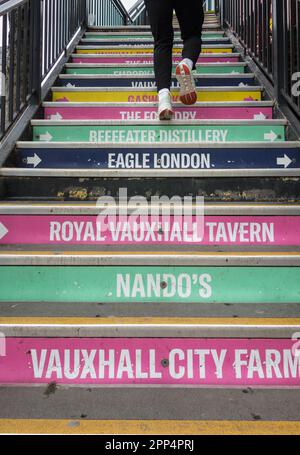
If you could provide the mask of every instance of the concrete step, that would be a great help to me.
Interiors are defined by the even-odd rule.
[[[115,120],[124,121],[143,120],[150,123],[157,120],[157,103],[97,103],[87,102],[83,103],[67,102],[43,102],[44,114],[44,118],[48,120]],[[174,103],[174,120],[232,120],[234,119],[265,120],[273,118],[273,112],[274,102],[270,101],[264,101],[260,102],[250,101],[252,102],[220,103],[198,103],[192,106],[185,106],[181,103]]]
[[[126,102],[131,103],[144,102],[157,102],[158,97],[156,89],[146,88],[141,89],[137,88],[130,88],[107,87],[103,88],[79,87],[52,87],[52,101],[58,101],[67,102],[71,101],[78,102]],[[197,92],[198,102],[231,102],[254,101],[261,101],[264,93],[264,88],[260,86],[251,86],[247,87],[198,87]],[[179,102],[179,90],[172,90],[173,102]]]
[[[74,169],[40,169],[0,168],[0,194],[2,199],[10,200],[59,201],[94,201],[104,195],[110,195],[118,198],[120,188],[127,188],[128,197],[139,196],[145,197],[147,201],[153,196],[160,196],[165,195],[171,198],[174,196],[174,187],[178,196],[183,197],[189,194],[203,196],[207,202],[225,202],[288,203],[292,202],[299,203],[300,199],[299,178],[299,169],[278,169],[204,170],[164,170]]]
[[[40,302],[0,302],[0,315],[2,324],[33,324],[45,322],[49,324],[66,322],[76,324],[83,323],[97,323],[101,326],[101,320],[107,322],[107,318],[116,324],[119,319],[127,318],[127,323],[147,318],[159,318],[165,322],[169,321],[170,316],[183,324],[196,318],[198,321],[209,322],[212,318],[222,323],[235,320],[236,325],[242,324],[245,331],[245,321],[252,321],[254,326],[259,322],[276,319],[286,323],[291,319],[299,318],[300,303],[268,303],[264,302],[248,303],[204,303],[200,301],[194,303],[182,301],[178,302],[173,301],[167,302],[132,302],[130,300],[118,302],[79,302],[75,299],[74,301],[54,302],[47,304]],[[1,330],[6,330],[2,325]]]
[[[61,74],[57,81],[57,85],[68,87],[121,87],[144,88],[152,88],[156,87],[156,82],[154,76],[144,75],[111,75],[109,76],[105,75],[83,74],[79,75]],[[209,74],[195,75],[194,78],[196,87],[215,87],[219,86],[223,87],[246,86],[255,86],[256,80],[254,73],[247,73],[245,74]],[[176,78],[173,76],[171,87],[174,88],[179,88],[180,86]]]
[[[296,388],[270,389],[255,387],[224,388],[140,387],[123,387],[105,388],[89,386],[73,387],[48,383],[41,386],[24,386],[12,387],[2,386],[0,396],[0,433],[29,434],[63,434],[166,435],[280,435],[298,435],[300,431],[299,414],[299,392]]]

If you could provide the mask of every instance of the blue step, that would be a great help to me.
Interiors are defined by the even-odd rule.
[[[96,75],[66,75],[64,74],[59,76],[58,83],[59,86],[90,87],[120,87],[143,88],[152,88],[156,86],[155,80],[153,76],[118,76]],[[196,87],[225,87],[238,86],[242,84],[246,86],[253,86],[255,82],[254,74],[248,73],[244,74],[206,74],[195,76]],[[173,87],[178,87],[178,83],[175,77],[172,80]]]
[[[200,148],[194,146],[182,147],[174,147],[151,144],[139,145],[132,145],[128,147],[102,146],[97,144],[59,143],[40,143],[19,142],[16,151],[16,166],[23,168],[92,169],[210,169],[214,170],[221,169],[285,169],[300,168],[300,142],[291,143],[291,142],[272,144],[243,144],[235,143],[206,145]],[[160,159],[163,159],[164,166],[160,167]]]

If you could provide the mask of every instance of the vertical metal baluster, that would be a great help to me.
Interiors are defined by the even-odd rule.
[[[17,39],[16,46],[16,83],[15,92],[16,90],[15,97],[15,112],[19,112],[20,110],[21,102],[20,98],[21,90],[21,48],[22,38],[21,40],[22,32],[22,7],[17,8],[17,31],[16,35]]]
[[[2,30],[2,61],[1,65],[2,69],[1,69],[3,76],[3,80],[5,85],[6,86],[2,88],[4,93],[4,94],[1,98],[1,110],[0,135],[1,137],[4,132],[6,128],[6,97],[5,95],[6,91],[7,71],[7,23],[8,19],[6,13],[3,17]]]
[[[16,29],[15,25],[16,13],[13,9],[9,14],[9,23],[10,27],[9,34],[9,84],[8,107],[8,119],[11,124],[14,114],[14,90],[15,68],[15,29]]]

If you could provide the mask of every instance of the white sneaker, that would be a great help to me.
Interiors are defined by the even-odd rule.
[[[197,102],[197,98],[196,87],[193,74],[192,75],[192,70],[189,64],[188,65],[184,59],[183,61],[178,64],[176,68],[175,74],[180,86],[180,99],[183,104],[188,105],[192,105]]]
[[[159,120],[171,120],[174,115],[174,112],[172,106],[171,94],[169,90],[165,89],[164,89],[159,92],[159,99],[158,112]]]

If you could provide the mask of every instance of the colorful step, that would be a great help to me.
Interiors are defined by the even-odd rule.
[[[33,132],[33,141],[52,142],[81,142],[122,144],[131,143],[164,143],[173,144],[248,142],[283,142],[285,138],[285,131],[286,121],[280,120],[258,121],[221,121],[203,121],[200,125],[196,122],[170,122],[166,124],[156,123],[148,124],[144,122],[121,122],[89,121],[64,121],[32,120]]]
[[[193,264],[205,262],[200,253],[171,253],[165,256],[162,252],[157,252],[156,262],[161,262],[162,266],[152,266],[154,259],[147,253],[134,253],[128,258],[128,253],[92,253],[77,252],[58,253],[28,252],[16,253],[2,250],[0,256],[0,280],[1,290],[0,301],[5,302],[125,302],[169,302],[170,304],[178,302],[191,303],[272,303],[276,304],[299,303],[300,295],[300,255],[286,253],[266,255],[236,254],[235,261],[230,258],[230,253],[223,254],[222,265],[211,265],[176,266],[181,255],[184,262]],[[136,265],[126,266],[129,261]],[[284,262],[292,265],[280,266]],[[261,265],[268,262],[271,266]],[[253,266],[244,265],[252,262]],[[172,261],[173,265],[165,265]]]
[[[105,33],[126,32],[132,33],[139,32],[145,32],[150,33],[150,25],[135,26],[127,25],[125,26],[89,26],[89,32]],[[220,30],[220,24],[214,21],[213,25],[205,20],[203,30],[204,34],[207,31],[211,31],[212,28],[215,33],[215,30],[224,32],[224,30]],[[178,24],[173,25],[175,33],[180,32]]]
[[[109,55],[88,53],[90,54],[77,54],[79,53],[71,55],[72,62],[77,63],[92,63],[125,64],[153,64],[153,55],[149,54],[129,55],[114,54]],[[241,54],[237,53],[213,53],[215,54],[202,53],[199,58],[198,63],[219,63],[217,62],[226,63],[236,63],[240,62],[241,58]],[[179,63],[183,59],[179,56],[173,55],[173,63],[175,64]]]
[[[172,215],[163,217],[159,216],[143,215],[142,220],[132,219],[131,215],[121,215],[112,217],[110,221],[101,216],[99,208],[99,215],[92,216],[76,215],[0,215],[0,244],[11,245],[91,245],[181,245],[240,246],[244,245],[259,246],[263,245],[272,246],[289,245],[300,246],[300,216],[207,216],[203,217],[191,216],[188,220]]]
[[[147,89],[119,88],[78,88],[52,87],[52,101],[71,102],[99,102],[118,103],[122,102],[129,103],[145,103],[158,101],[157,91],[152,89]],[[206,87],[198,87],[197,92],[198,102],[230,102],[253,101],[262,101],[263,87]],[[179,91],[173,90],[172,95],[173,102],[179,102]]]
[[[93,143],[70,145],[66,142],[44,143],[18,142],[15,154],[15,165],[20,168],[39,169],[82,169],[132,170],[167,170],[171,171],[178,170],[226,170],[275,169],[281,170],[290,169],[300,169],[300,144],[289,143],[257,144],[238,143],[222,144],[211,144],[200,149],[192,146],[175,146],[155,144],[148,145],[130,145],[122,144],[122,148],[118,148],[113,144],[98,145]]]
[[[80,120],[121,120],[125,121],[142,120],[146,120],[150,122],[158,120],[157,109],[157,104],[135,104],[129,105],[125,103],[121,104],[81,103],[72,103],[47,102],[43,103],[45,119],[52,120],[71,120],[75,119]],[[255,102],[232,103],[202,103],[198,103],[193,106],[186,106],[177,103],[173,105],[175,114],[174,115],[174,120],[194,120],[221,119],[225,120],[234,119],[241,119],[261,120],[273,118],[273,102]]]
[[[144,38],[140,37],[136,39],[128,36],[125,38],[120,38],[116,37],[112,38],[104,37],[106,38],[89,37],[85,37],[80,40],[80,45],[99,46],[103,45],[108,46],[119,46],[121,45],[132,46],[153,45],[153,38],[149,36]],[[226,37],[220,37],[219,36],[212,38],[206,37],[202,37],[202,41],[203,45],[224,45],[231,44],[230,38]],[[175,37],[174,42],[175,46],[183,43],[180,37]]]
[[[90,46],[86,45],[82,46],[78,45],[76,48],[76,53],[81,54],[107,54],[105,55],[114,54],[136,55],[139,54],[153,54],[153,46],[140,45],[142,46],[121,46],[123,45],[115,46]],[[202,45],[202,53],[214,54],[215,53],[232,53],[235,45],[225,44],[223,45]],[[173,54],[182,54],[182,46],[178,45],[173,48]]]
[[[96,74],[109,76],[113,75],[120,76],[127,76],[142,75],[153,76],[154,74],[153,64],[144,65],[130,64],[117,65],[109,64],[77,64],[67,63],[65,67],[66,74]],[[208,64],[198,64],[196,69],[195,74],[244,74],[247,64],[242,62],[237,64],[228,63],[220,64],[222,63]],[[173,70],[175,73],[175,64]]]
[[[75,75],[63,74],[59,76],[58,83],[59,85],[67,87],[120,87],[143,88],[156,88],[156,82],[154,76],[138,76],[140,75],[128,76],[112,75],[108,77],[107,75],[96,75],[92,74],[84,75]],[[255,77],[253,73],[249,73],[245,74],[204,74],[195,76],[195,83],[197,87],[212,87],[253,86],[255,82]],[[175,77],[172,81],[172,88],[179,88],[179,84]]]
[[[125,34],[120,32],[112,33],[105,33],[89,32],[85,32],[85,38],[92,39],[96,39],[115,40],[119,39],[121,40],[126,39],[124,40],[130,39],[135,40],[146,39],[153,40],[151,32],[145,32],[127,33]],[[208,39],[219,39],[225,37],[223,30],[219,32],[203,32],[203,38],[204,42]],[[177,31],[174,35],[176,40],[181,40],[181,35]]]
[[[296,341],[290,338],[281,339],[211,338],[123,338],[87,337],[83,338],[47,337],[22,337],[6,338],[6,356],[1,358],[0,380],[1,384],[47,384],[51,383],[70,385],[129,385],[138,387],[139,385],[235,387],[300,387],[300,373],[299,357],[295,356]]]

